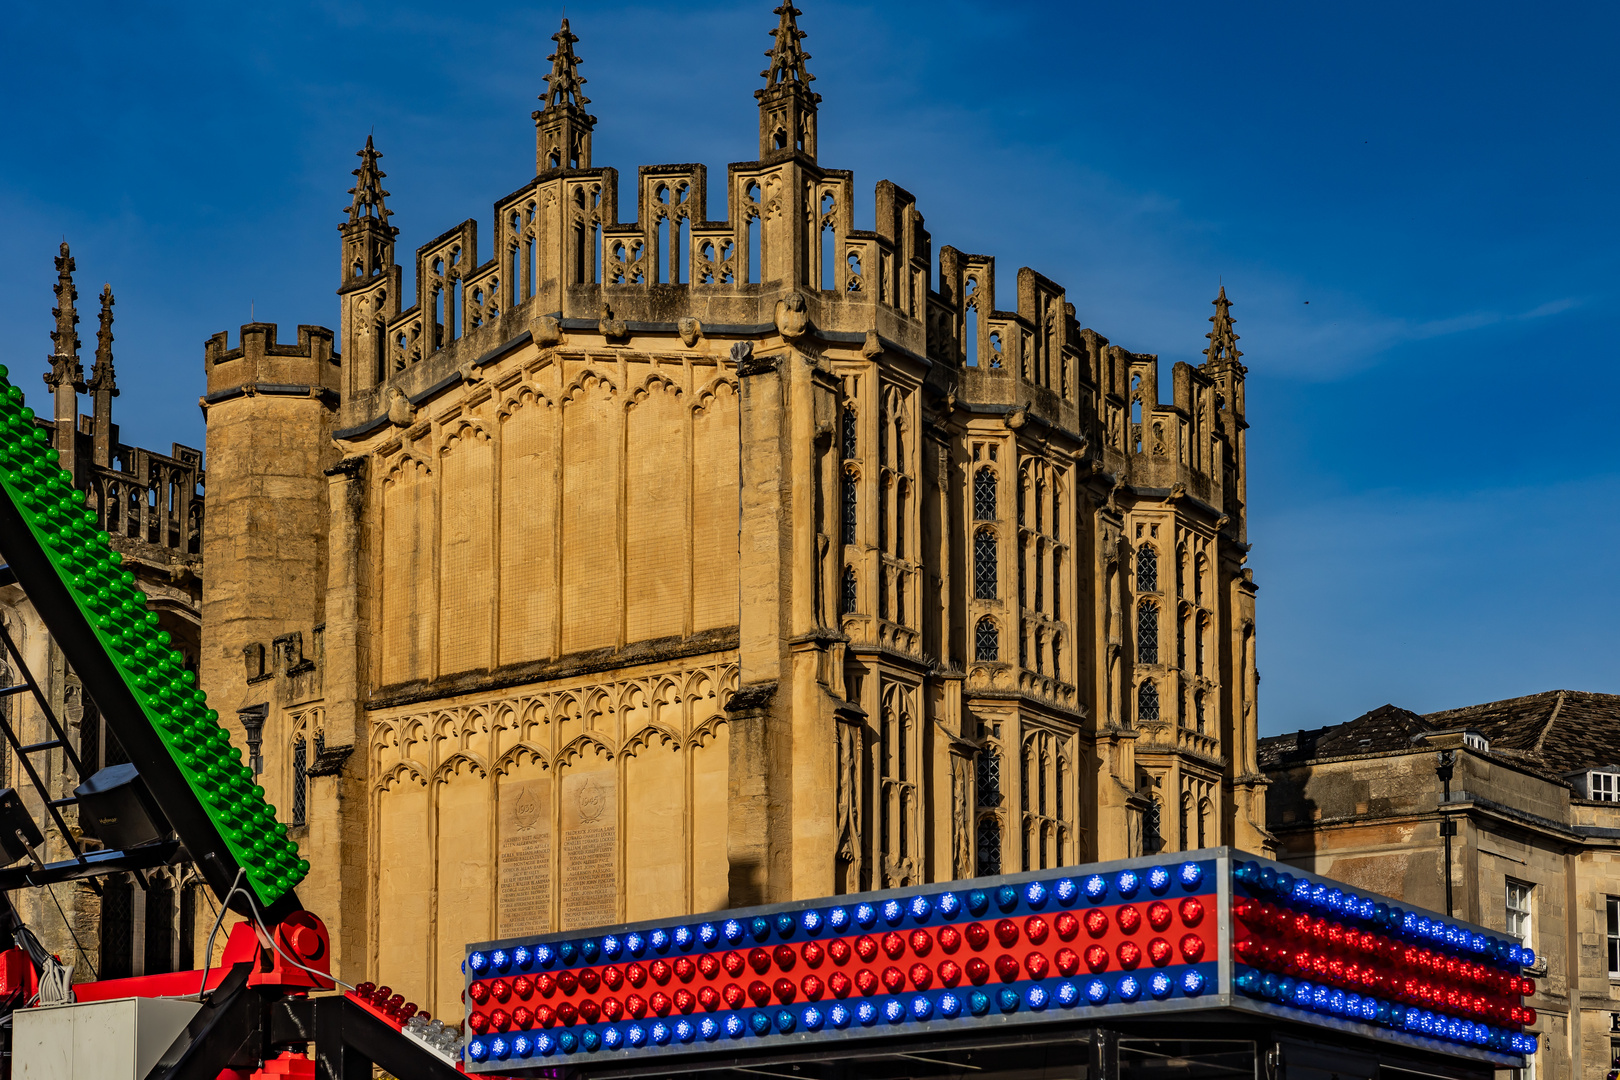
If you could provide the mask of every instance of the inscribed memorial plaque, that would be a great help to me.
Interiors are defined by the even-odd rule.
[[[551,808],[551,781],[548,777],[505,783],[500,786],[498,882],[498,935],[502,937],[549,933],[552,813]]]
[[[617,817],[614,773],[604,770],[569,774],[562,779],[561,900],[561,928],[568,929],[604,925],[617,921],[616,827]]]

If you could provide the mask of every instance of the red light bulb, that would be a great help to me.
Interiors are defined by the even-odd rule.
[[[669,964],[662,960],[656,960],[649,966],[649,972],[654,982],[661,986],[666,985],[671,978],[672,970]]]
[[[1170,925],[1173,915],[1169,906],[1161,901],[1157,901],[1149,905],[1147,912],[1148,923],[1153,930],[1162,932]]]
[[[962,976],[961,967],[955,962],[951,960],[943,960],[938,967],[939,976],[942,985],[948,988],[953,988],[958,985]]]
[[[842,999],[847,997],[851,990],[852,984],[849,976],[840,971],[832,974],[828,980],[828,986],[836,998]]]
[[[941,949],[947,953],[954,953],[960,946],[962,940],[960,931],[955,926],[945,926],[938,933],[938,938]]]
[[[1121,932],[1128,935],[1135,933],[1141,924],[1141,912],[1133,905],[1124,905],[1116,910],[1116,921]]]
[[[1202,957],[1206,948],[1202,939],[1196,934],[1187,934],[1182,937],[1179,944],[1181,954],[1187,963],[1197,963]]]
[[[1153,938],[1148,945],[1148,956],[1154,966],[1161,967],[1169,963],[1173,957],[1173,949],[1169,942],[1163,938]]]
[[[468,1019],[467,1024],[475,1033],[481,1034],[489,1029],[489,1017],[481,1013],[474,1012]]]
[[[1024,965],[1025,969],[1028,973],[1030,978],[1039,980],[1045,978],[1048,972],[1050,964],[1046,956],[1039,952],[1031,952],[1026,955]]]
[[[892,965],[884,969],[882,976],[882,982],[890,993],[897,993],[905,986],[905,974],[897,967]]]
[[[1059,938],[1065,942],[1073,940],[1079,930],[1079,921],[1071,912],[1063,912],[1056,917],[1055,924],[1056,932]]]
[[[1078,969],[1080,961],[1079,955],[1071,948],[1061,948],[1055,956],[1055,965],[1060,974],[1066,977],[1074,975]]]
[[[534,1019],[534,1015],[532,1011],[526,1007],[520,1006],[513,1010],[512,1018],[517,1027],[520,1029],[526,1030],[530,1028]]]
[[[626,978],[632,987],[639,988],[645,984],[647,977],[646,969],[641,964],[631,964],[626,970]]]
[[[740,1007],[745,999],[745,992],[737,983],[729,983],[722,992],[722,996],[728,1008],[735,1009]]]
[[[468,994],[476,1004],[481,1005],[487,1002],[490,997],[490,991],[489,984],[481,982],[477,982],[472,984],[468,990]]]
[[[780,944],[773,951],[773,959],[776,966],[783,971],[790,971],[795,965],[797,956],[793,949],[785,944]]]
[[[734,978],[739,976],[744,971],[745,961],[742,955],[735,951],[728,951],[721,958],[721,965],[728,975]]]
[[[490,985],[491,993],[496,1000],[505,1003],[511,996],[512,991],[510,984],[504,979],[497,979]],[[401,1003],[403,1003],[403,995],[400,996]]]
[[[649,1005],[653,1013],[661,1017],[668,1016],[672,1005],[671,999],[661,991],[656,991],[650,996]]]
[[[997,976],[1004,982],[1011,982],[1017,979],[1020,973],[1020,968],[1017,960],[1009,954],[1003,954],[996,959],[994,966]]]
[[[640,1019],[646,1014],[647,1003],[640,995],[632,993],[625,999],[625,1011],[631,1018]]]
[[[674,1007],[684,1014],[689,1014],[693,1012],[697,1003],[695,995],[689,990],[683,987],[677,990],[673,997]],[[582,1002],[582,1015],[584,1010]]]
[[[1141,948],[1135,942],[1127,941],[1121,943],[1116,952],[1120,965],[1124,970],[1133,970],[1139,966],[1142,958]]]
[[[698,960],[697,965],[700,973],[707,979],[714,979],[720,971],[720,964],[718,958],[713,954],[703,954]]]
[[[526,1000],[533,996],[534,990],[534,983],[526,976],[519,976],[513,982],[513,992],[521,999]]]
[[[748,958],[749,964],[757,974],[763,975],[769,971],[772,965],[770,953],[763,948],[757,947],[749,951]]]
[[[703,986],[698,992],[697,996],[699,1004],[705,1011],[712,1012],[718,1008],[721,1002],[720,993],[712,986]]]
[[[593,999],[586,999],[577,1004],[578,1014],[587,1024],[596,1022],[600,1014],[600,1005]]]
[[[916,990],[923,991],[927,990],[931,987],[933,980],[933,971],[928,965],[919,962],[913,964],[908,971],[908,976],[911,983]]]
[[[878,949],[877,942],[868,935],[861,935],[855,942],[855,951],[860,960],[864,963],[870,963],[876,957]]]
[[[988,979],[990,972],[989,966],[981,957],[971,957],[965,965],[965,971],[970,982],[976,986],[983,985]]]
[[[555,1015],[559,1023],[565,1026],[571,1025],[578,1019],[578,1010],[574,1004],[564,1001],[557,1006]]]
[[[995,925],[995,936],[1003,948],[1011,948],[1019,942],[1019,930],[1017,924],[1009,919],[1001,919]]]
[[[587,968],[579,972],[578,977],[579,985],[588,993],[594,993],[600,985],[600,975],[596,970]]]
[[[1108,950],[1101,945],[1093,944],[1085,949],[1084,960],[1089,970],[1094,973],[1100,973],[1108,968],[1110,960]]]
[[[808,967],[813,969],[819,967],[825,957],[825,951],[822,945],[814,941],[806,943],[802,948],[800,955]]]
[[[877,977],[869,968],[862,968],[855,976],[855,985],[862,996],[869,996],[874,993],[879,984]]]
[[[1025,920],[1024,927],[1024,933],[1029,942],[1037,945],[1041,944],[1047,939],[1049,932],[1049,926],[1046,920],[1038,915],[1032,915]]]
[[[912,952],[918,957],[926,957],[932,949],[933,939],[927,930],[917,929],[909,935],[908,942]]]
[[[970,947],[976,951],[981,950],[988,944],[990,935],[988,929],[981,923],[973,923],[967,925],[963,931]]]
[[[1109,927],[1109,921],[1106,913],[1099,909],[1091,909],[1084,915],[1084,925],[1089,936],[1093,938],[1099,938],[1107,932]]]
[[[848,941],[843,939],[838,939],[828,943],[828,954],[836,965],[841,966],[847,963],[853,951]]]
[[[892,931],[883,935],[881,944],[884,952],[891,960],[898,960],[905,952],[905,939],[899,934]]]
[[[1197,897],[1186,897],[1180,903],[1180,914],[1183,924],[1190,927],[1197,926],[1201,921],[1204,915],[1204,905]]]
[[[609,996],[602,1001],[601,1008],[602,1015],[610,1021],[617,1021],[624,1012],[624,1007],[616,997]]]
[[[769,1003],[771,995],[770,986],[761,980],[755,980],[749,984],[747,991],[749,998],[758,1006],[763,1006]]]
[[[823,995],[825,988],[823,981],[818,976],[811,974],[804,977],[799,987],[807,1000],[818,1001]]]
[[[535,1017],[537,1026],[544,1028],[550,1026],[555,1020],[555,1011],[548,1005],[541,1004],[535,1009]]]
[[[611,990],[618,990],[624,983],[624,974],[618,967],[607,967],[602,972],[602,981]]]
[[[573,971],[565,971],[558,976],[558,986],[562,993],[566,995],[571,995],[575,993],[578,988],[578,977]]]

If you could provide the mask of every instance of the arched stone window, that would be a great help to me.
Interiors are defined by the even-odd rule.
[[[1159,613],[1157,605],[1152,600],[1141,600],[1137,610],[1137,662],[1144,664],[1155,664],[1159,662]]]
[[[1156,685],[1152,680],[1146,680],[1139,685],[1137,693],[1137,718],[1139,722],[1158,721],[1160,717],[1160,700]]]
[[[975,657],[977,661],[994,662],[999,660],[999,630],[994,620],[985,616],[978,621],[975,632]]]
[[[992,530],[982,529],[976,535],[974,541],[974,570],[975,598],[982,600],[995,600],[998,596],[997,548],[996,535]]]
[[[846,566],[843,572],[840,604],[841,614],[852,614],[856,612],[858,599],[858,582],[855,569],[851,566]]]
[[[1155,592],[1158,588],[1158,553],[1150,543],[1144,543],[1138,548],[1137,557],[1136,590],[1140,592]]]

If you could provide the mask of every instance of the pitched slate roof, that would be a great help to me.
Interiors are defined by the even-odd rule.
[[[1488,741],[1490,753],[1555,778],[1574,771],[1620,763],[1620,695],[1560,690],[1421,715],[1387,704],[1343,724],[1262,739],[1257,747],[1261,768],[1277,768],[1318,759],[1405,750],[1424,734],[1468,728],[1477,731]]]

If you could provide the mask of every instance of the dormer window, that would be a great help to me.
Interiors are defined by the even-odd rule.
[[[1463,740],[1466,748],[1479,752],[1489,752],[1489,742],[1478,732],[1469,731],[1464,733]]]
[[[1620,802],[1620,773],[1612,772],[1593,771],[1588,773],[1588,798],[1599,801]]]

